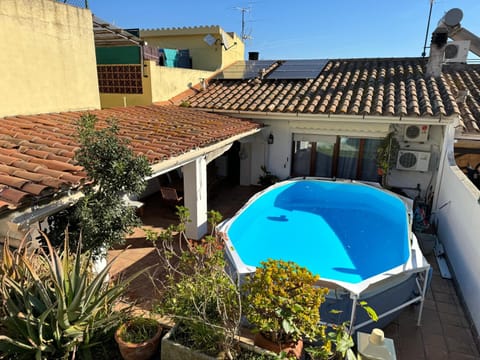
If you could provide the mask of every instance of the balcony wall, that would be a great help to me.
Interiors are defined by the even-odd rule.
[[[157,66],[153,60],[144,61],[143,71],[140,75],[141,79],[141,86],[134,87],[130,93],[127,87],[123,93],[121,88],[126,83],[132,83],[133,79],[121,80],[121,73],[116,74],[114,79],[113,74],[107,75],[111,78],[112,86],[109,86],[108,81],[104,83],[99,83],[101,104],[102,108],[120,107],[138,105],[149,105],[155,102],[159,102],[166,101],[193,86],[199,84],[201,78],[208,78],[214,74],[210,71],[179,68],[172,68],[161,66]],[[127,67],[138,66],[140,65],[99,65],[99,77],[102,82],[104,77],[100,75],[104,68],[108,71]],[[138,74],[135,74],[136,81],[138,81]],[[113,85],[117,83],[122,86],[113,86]]]
[[[437,222],[439,240],[443,243],[449,262],[478,334],[480,327],[480,239],[480,206],[479,202],[480,192],[470,181],[462,171],[451,160],[445,159],[446,163],[444,169],[437,201],[435,205],[434,216]]]
[[[159,66],[152,66],[154,63],[151,61],[148,62],[151,78],[152,94],[152,102],[158,102],[165,101],[175,96],[193,86],[199,84],[202,78],[205,79],[213,75],[213,71],[179,68],[175,68]]]

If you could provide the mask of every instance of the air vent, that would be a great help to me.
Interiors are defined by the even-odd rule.
[[[429,167],[430,157],[430,153],[426,152],[406,150],[399,150],[398,155],[396,168],[400,170],[419,171],[423,172],[424,171],[428,171]]]
[[[429,126],[427,125],[406,125],[404,128],[404,134],[403,141],[420,142],[424,142],[428,140]]]

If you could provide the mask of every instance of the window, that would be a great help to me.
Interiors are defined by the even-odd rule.
[[[292,150],[292,176],[305,176],[334,177],[372,181],[377,181],[376,153],[377,149],[381,142],[381,139],[366,139],[346,137],[294,134]]]

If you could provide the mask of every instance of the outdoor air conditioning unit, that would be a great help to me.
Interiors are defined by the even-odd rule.
[[[428,171],[429,167],[430,157],[431,154],[428,152],[417,151],[407,150],[399,150],[397,160],[396,169],[400,170],[419,171],[421,172]]]
[[[427,125],[406,125],[404,128],[403,139],[404,141],[419,142],[424,142],[428,140],[429,130],[429,126]]]
[[[454,62],[459,63],[466,63],[467,56],[470,49],[470,40],[463,40],[461,41],[455,41],[447,43],[444,50],[444,60],[446,63],[450,63]]]

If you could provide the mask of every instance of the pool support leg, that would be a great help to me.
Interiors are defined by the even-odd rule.
[[[356,313],[356,309],[358,297],[358,295],[353,295],[352,297],[351,295],[352,302],[352,306],[350,322],[349,327],[349,331],[351,334],[354,327],[354,322]]]
[[[430,268],[428,268],[425,270],[423,282],[422,295],[420,303],[419,314],[418,312],[417,326],[420,326],[421,324],[421,320],[423,312],[423,308],[426,294],[428,283],[428,279]]]

